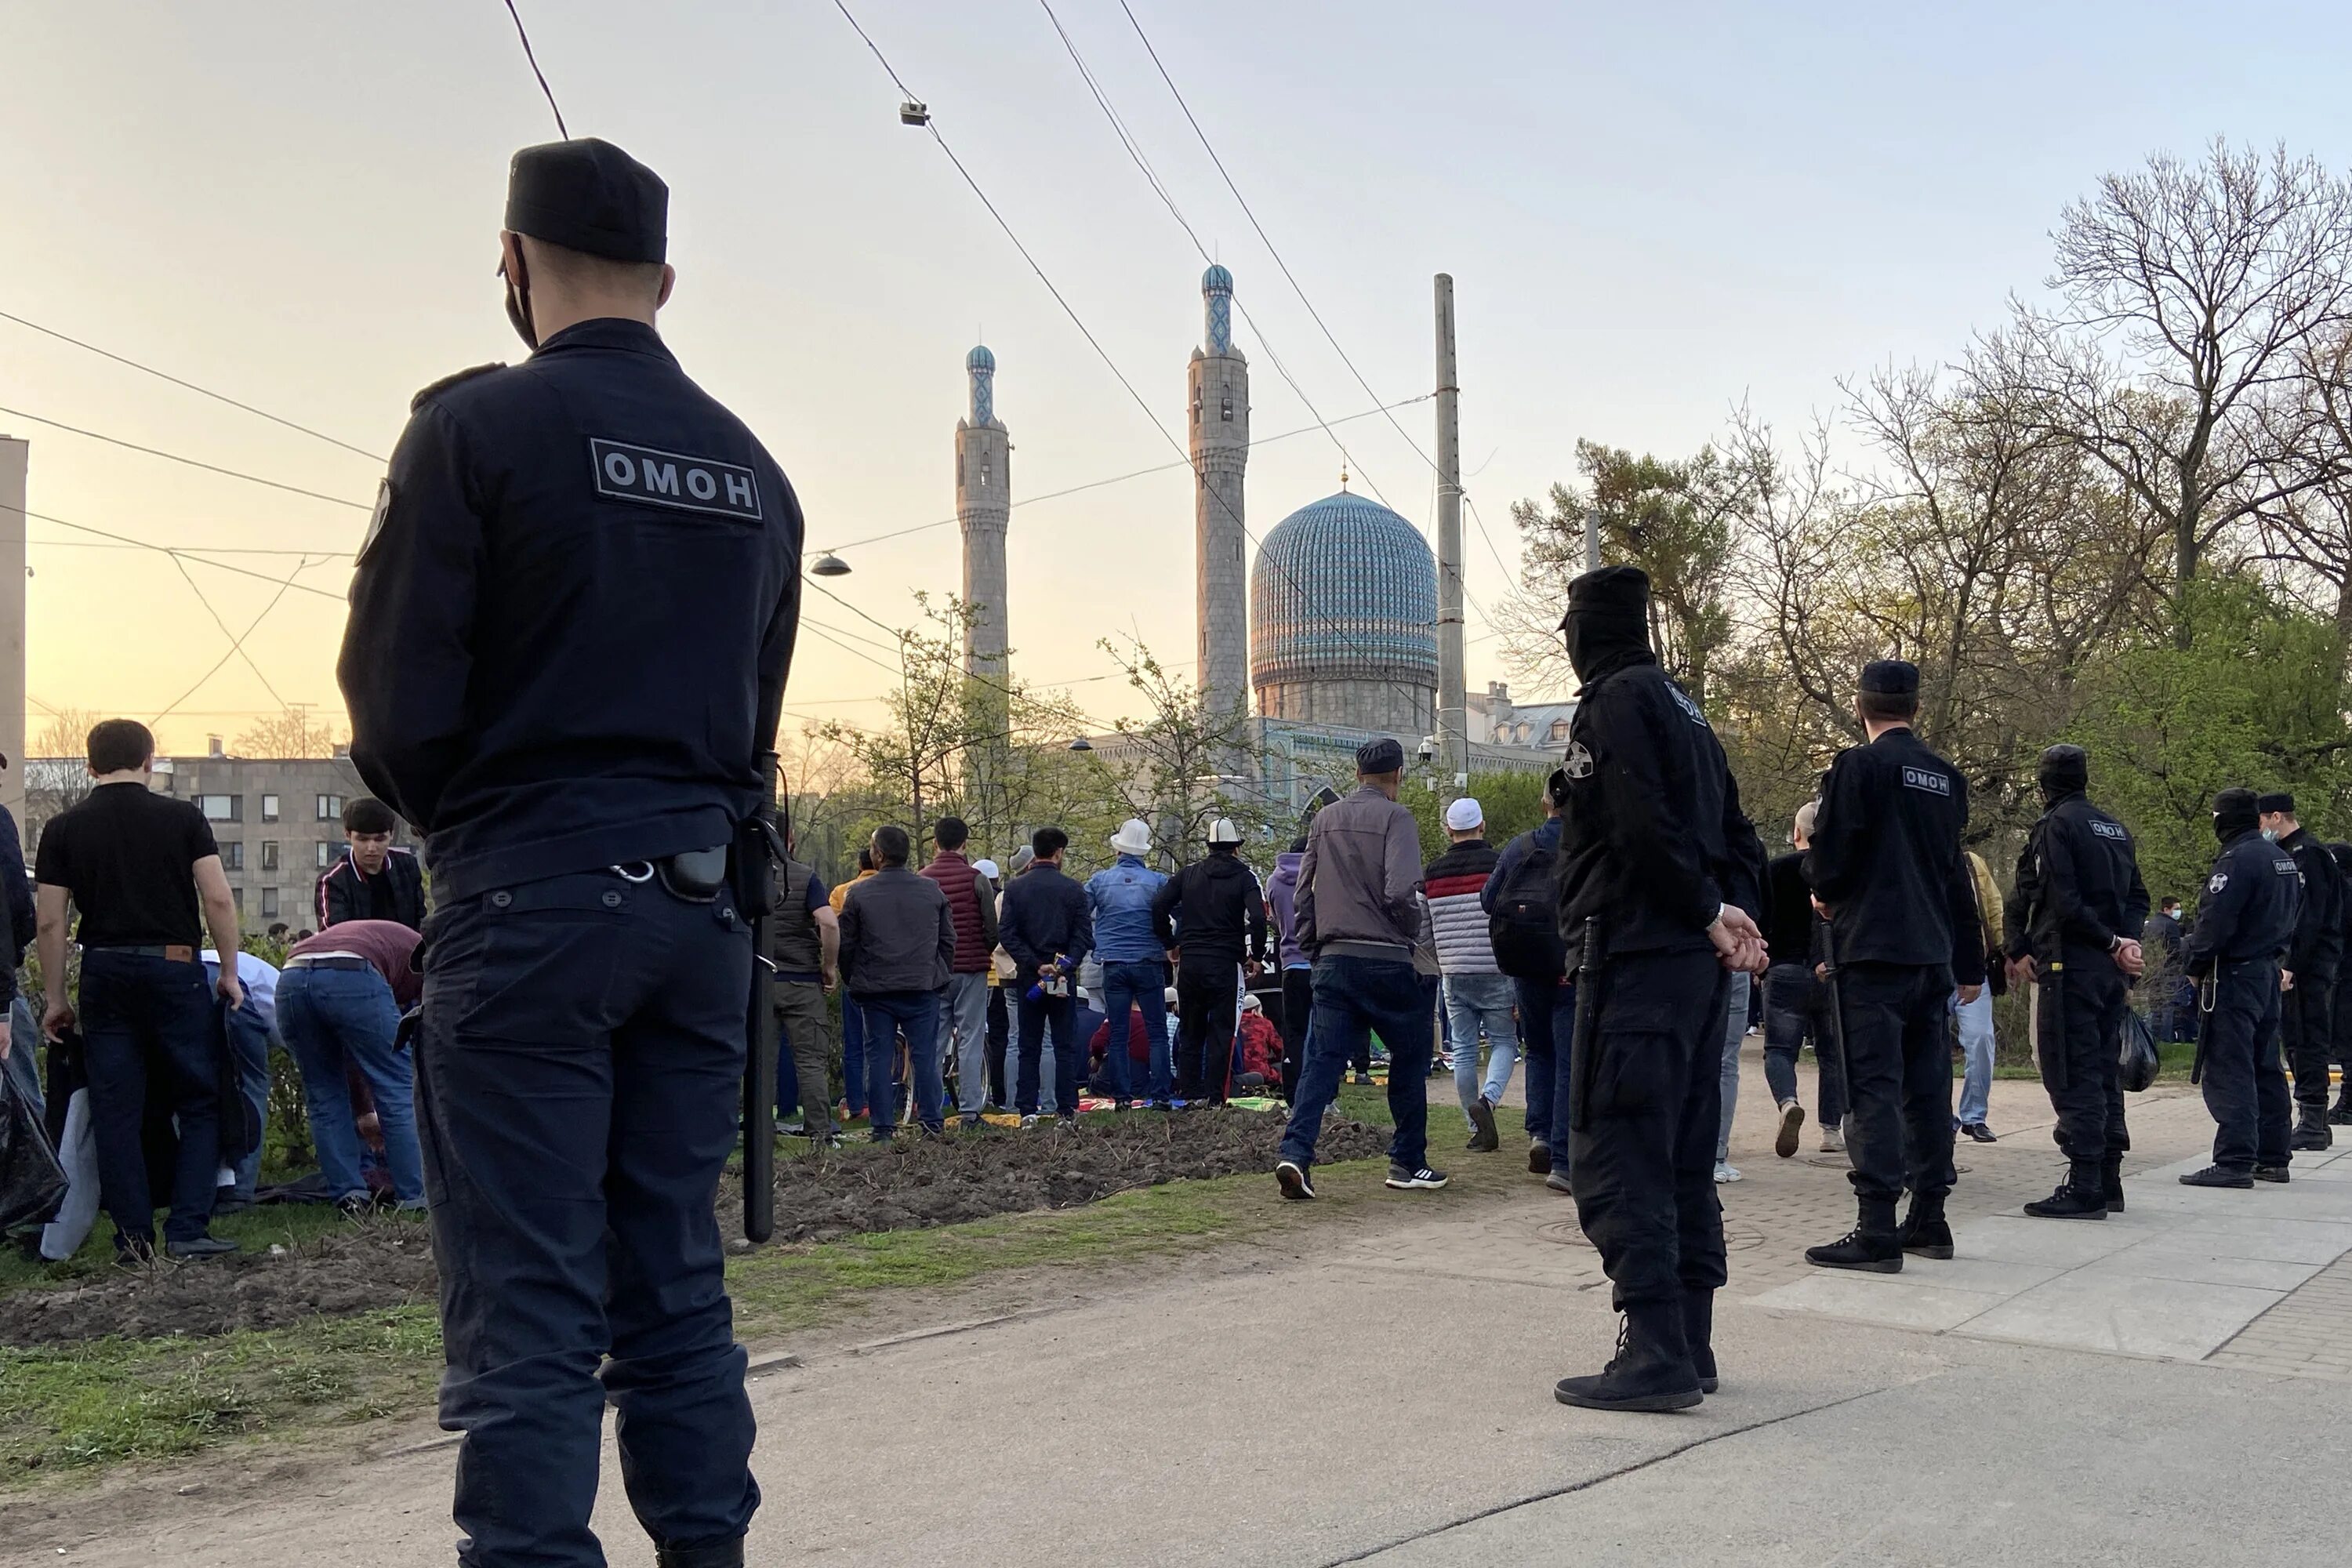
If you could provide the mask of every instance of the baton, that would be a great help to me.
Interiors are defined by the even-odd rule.
[[[2071,1072],[2066,1047],[2063,1008],[2064,963],[2054,960],[2037,975],[2035,1019],[2038,1048],[2045,1088],[2054,1093],[2065,1093],[2071,1089]]]
[[[764,1243],[773,1231],[773,1168],[777,1064],[772,962],[768,948],[774,898],[774,866],[784,858],[772,800],[758,808],[738,835],[738,896],[751,927],[753,961],[746,1018],[747,1050],[743,1083],[743,1229],[747,1240]],[[774,780],[778,758],[772,751],[761,757],[761,777]]]
[[[1587,1128],[1598,1068],[1597,1005],[1605,944],[1598,917],[1587,917],[1582,938],[1570,1045],[1570,1079],[1571,1100],[1570,1110],[1571,1131]]]

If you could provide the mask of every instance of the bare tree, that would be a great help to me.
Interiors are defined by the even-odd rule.
[[[2018,301],[2009,328],[1981,337],[1967,361],[1973,391],[1986,401],[2014,401],[2043,432],[2073,443],[2105,468],[2129,499],[2162,521],[2169,536],[2174,594],[2196,578],[2205,556],[2223,530],[2326,480],[2326,470],[2300,459],[2309,428],[2285,414],[2308,403],[2294,387],[2311,348],[2334,337],[2352,309],[2352,186],[2312,159],[2236,152],[2218,141],[2197,165],[2160,153],[2139,174],[2106,175],[2095,196],[2068,205],[2056,235],[2055,308],[2042,310]]]
[[[259,719],[234,737],[233,747],[242,756],[268,758],[325,758],[333,756],[339,747],[349,744],[349,730],[315,716],[307,705],[295,704],[278,714]]]

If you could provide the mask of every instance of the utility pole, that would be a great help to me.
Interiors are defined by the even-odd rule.
[[[1439,273],[1434,279],[1437,390],[1435,398],[1437,487],[1438,644],[1439,676],[1437,740],[1444,772],[1450,776],[1466,773],[1468,767],[1459,432],[1454,283],[1450,274]]]
[[[1585,570],[1597,571],[1601,566],[1601,517],[1597,507],[1587,507],[1584,518],[1584,541]]]

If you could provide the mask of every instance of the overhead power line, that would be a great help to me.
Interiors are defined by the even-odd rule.
[[[14,408],[0,406],[0,415],[26,419],[44,426],[206,471],[362,511],[372,510],[371,505],[196,459]]]
[[[167,546],[66,520],[52,514],[1,505],[0,509],[28,519],[44,521],[171,557],[189,560],[217,570],[275,584],[286,580],[228,563],[213,560],[196,550]],[[342,603],[346,595],[293,582],[291,588]]]
[[[383,465],[389,459],[316,429],[67,333],[6,311],[0,311],[0,319],[38,332],[327,444]]]
[[[512,19],[527,61],[547,101],[557,125],[560,136],[566,140],[570,139],[562,113],[546,77],[536,60],[535,53],[514,0],[504,0]]]

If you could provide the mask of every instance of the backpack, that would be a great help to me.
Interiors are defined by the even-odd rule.
[[[1508,877],[1496,889],[1488,930],[1498,969],[1508,976],[1535,980],[1558,979],[1566,973],[1567,947],[1559,931],[1558,902],[1559,849],[1531,842],[1528,852],[1513,866]]]

